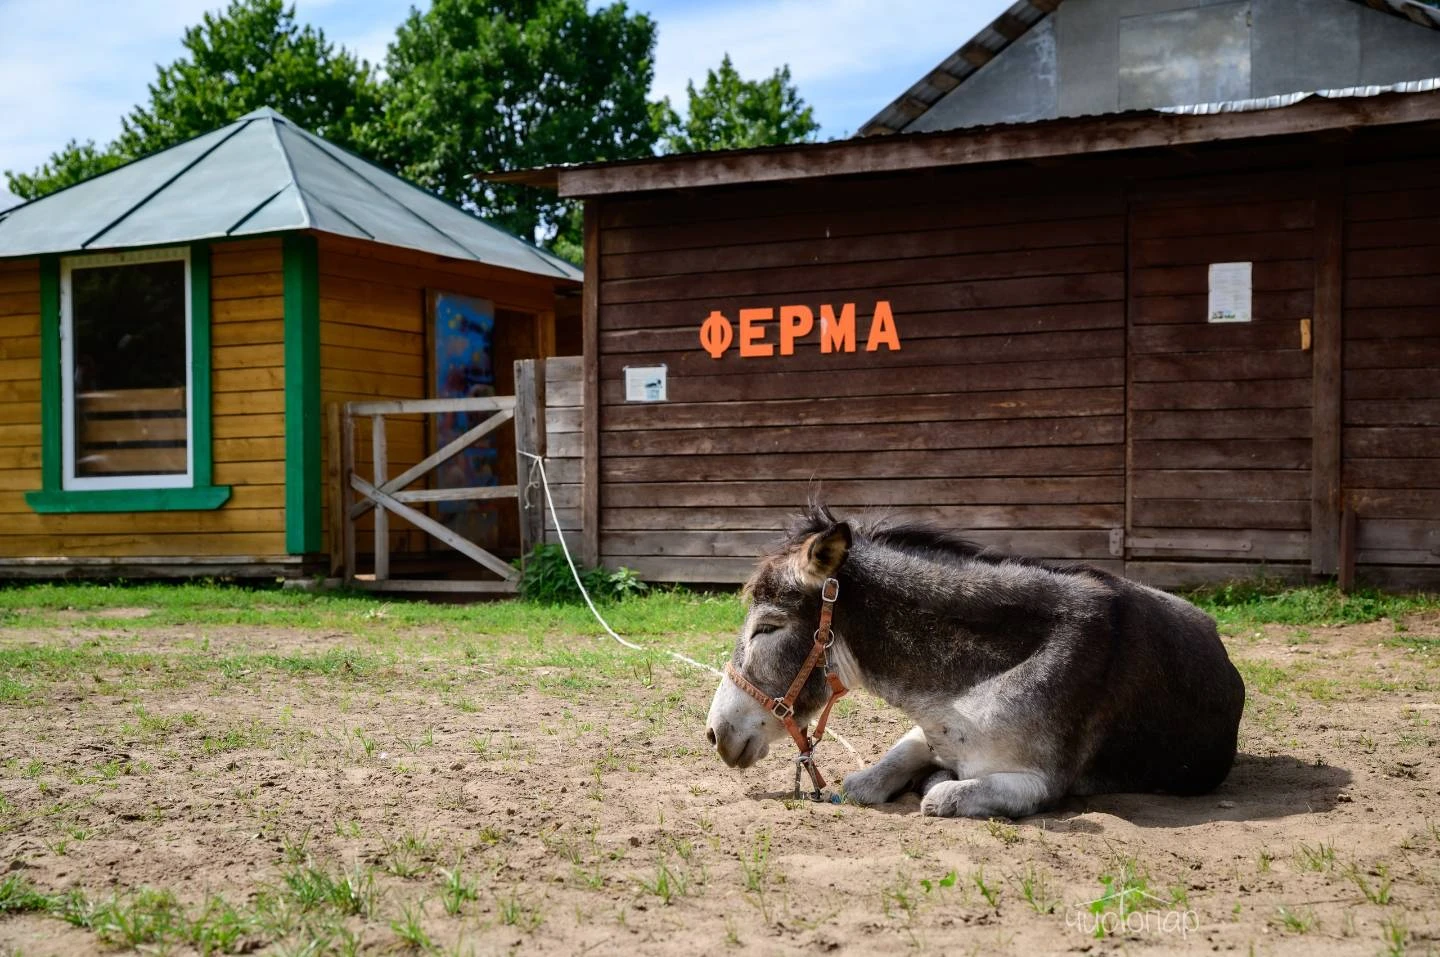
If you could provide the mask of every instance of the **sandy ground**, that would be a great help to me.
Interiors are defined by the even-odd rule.
[[[376,668],[298,674],[263,664],[187,674],[108,663],[58,676],[19,701],[0,701],[0,878],[17,875],[47,894],[81,887],[89,900],[133,904],[138,888],[169,889],[192,920],[216,894],[247,918],[229,949],[289,953],[404,952],[406,922],[420,927],[434,949],[444,953],[684,954],[1241,952],[1326,954],[1440,953],[1440,791],[1436,653],[1396,643],[1393,623],[1337,628],[1270,628],[1228,640],[1251,688],[1238,763],[1221,790],[1200,798],[1121,794],[1074,801],[1051,813],[1014,822],[922,819],[915,797],[876,809],[790,800],[791,763],[781,749],[749,772],[730,772],[702,744],[712,678],[669,666],[639,667],[617,652],[605,667],[546,664],[529,639],[458,650],[413,639],[402,656]],[[110,630],[81,626],[0,634],[0,647],[149,650],[196,649],[196,632],[144,626],[144,609],[125,609]],[[62,955],[112,951],[124,936],[77,928],[49,915],[0,913],[0,954]],[[347,633],[212,628],[200,646],[210,655],[318,653],[357,645]],[[374,883],[359,915],[304,903],[285,880],[308,869]],[[861,696],[834,723],[871,760],[905,729],[899,714]],[[833,742],[822,753],[830,773],[854,766]],[[189,954],[196,946],[172,940],[145,948]],[[463,886],[446,913],[447,871]],[[1434,622],[1410,622],[1408,634],[1435,633]]]

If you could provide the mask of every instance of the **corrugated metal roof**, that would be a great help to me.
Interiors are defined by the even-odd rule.
[[[1311,97],[1320,97],[1330,99],[1346,99],[1371,97],[1389,93],[1426,93],[1440,90],[1440,77],[1385,85],[1371,85],[1272,95],[1271,96],[1210,103],[1157,107],[1157,112],[1185,115],[1203,115],[1246,112],[1275,109],[1291,106]]]
[[[301,128],[273,110],[263,107],[224,127],[0,214],[0,257],[113,249],[312,229],[540,275],[579,281],[583,274],[572,265],[513,236]]]
[[[1065,0],[1019,0],[1008,9],[873,117],[860,127],[859,134],[863,136],[890,134],[902,131],[983,66],[1059,7]],[[1440,10],[1417,0],[1351,0],[1373,9],[1404,18],[1423,27],[1440,30]]]
[[[903,130],[916,119],[1061,5],[1064,0],[1019,0],[868,121],[860,127],[859,134],[865,136],[895,133]]]
[[[1440,9],[1415,0],[1355,0],[1373,9],[1403,17],[1422,26],[1440,30]]]

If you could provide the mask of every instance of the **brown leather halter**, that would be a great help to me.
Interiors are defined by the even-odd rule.
[[[801,753],[796,759],[795,788],[796,797],[800,795],[801,768],[807,772],[813,786],[812,799],[820,802],[826,783],[814,761],[813,751],[823,736],[832,706],[849,691],[830,666],[828,651],[834,641],[831,626],[834,605],[839,595],[839,584],[836,578],[827,578],[822,586],[819,624],[814,634],[814,644],[804,663],[783,697],[771,697],[745,678],[731,663],[727,663],[725,673],[740,689],[755,699],[783,723]],[[794,703],[816,666],[823,661],[822,668],[829,687],[829,697],[815,726],[813,741],[794,717]]]

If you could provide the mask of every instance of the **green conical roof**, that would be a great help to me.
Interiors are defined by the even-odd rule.
[[[299,127],[271,108],[260,108],[223,127],[0,214],[0,258],[138,247],[300,230],[314,230],[559,278],[580,281],[581,273],[574,266],[515,237]]]

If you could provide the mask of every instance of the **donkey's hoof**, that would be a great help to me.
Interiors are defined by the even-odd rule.
[[[877,765],[860,771],[853,772],[845,777],[842,783],[842,788],[846,798],[855,804],[872,805],[888,803],[898,788],[891,775],[884,768]]]
[[[973,817],[984,818],[996,815],[992,809],[979,806],[981,802],[977,793],[979,782],[975,779],[932,782],[935,775],[926,781],[927,788],[921,802],[921,813],[926,816],[949,817]]]

